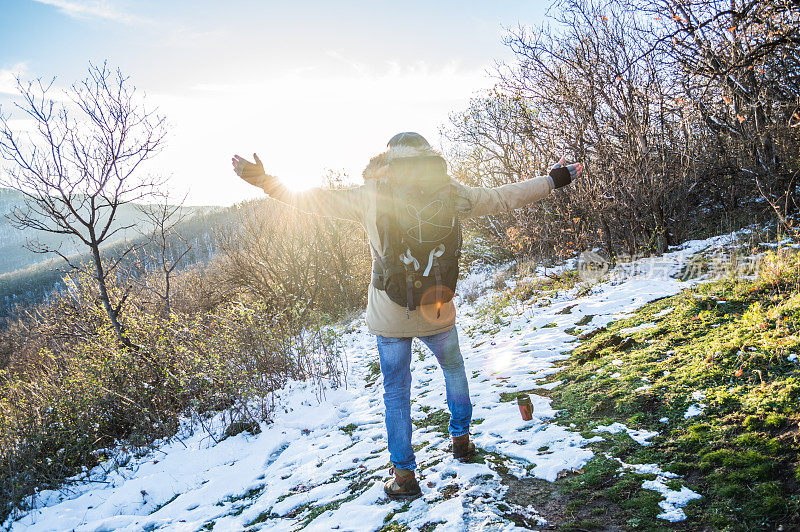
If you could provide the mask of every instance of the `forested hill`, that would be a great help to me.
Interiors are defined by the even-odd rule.
[[[21,230],[13,226],[9,217],[15,209],[24,207],[24,196],[15,190],[0,188],[0,317],[5,316],[14,305],[20,303],[33,303],[41,300],[52,290],[60,286],[65,264],[64,260],[52,254],[38,254],[26,248],[26,242],[36,239],[50,248],[57,248],[63,253],[79,260],[86,251],[74,237],[28,230]],[[199,206],[187,206],[181,208],[183,219],[176,227],[177,232],[191,248],[182,261],[184,266],[208,260],[216,250],[214,229],[225,227],[232,218],[234,211],[230,208]],[[108,244],[105,250],[111,257],[128,247],[125,242],[135,241],[144,247],[146,239],[147,219],[139,205],[131,203],[120,207],[116,217],[115,227],[133,226],[130,230],[120,232],[119,237]]]
[[[21,193],[12,189],[0,188],[0,274],[10,273],[39,263],[46,262],[51,256],[39,254],[29,250],[25,246],[26,242],[35,238],[49,247],[56,247],[68,255],[83,252],[78,241],[74,238],[65,235],[19,230],[13,226],[9,217],[17,209],[24,208],[25,200]],[[126,232],[120,232],[117,240],[137,238],[140,234],[136,231],[146,219],[138,204],[131,203],[120,206],[115,216],[116,220],[115,226],[122,227],[132,225],[136,227]],[[212,207],[196,206],[187,206],[181,208],[189,217],[195,214],[208,213],[216,209]]]

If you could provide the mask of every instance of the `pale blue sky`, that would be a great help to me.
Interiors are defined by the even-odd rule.
[[[157,105],[172,125],[167,148],[152,165],[152,170],[171,175],[171,187],[176,197],[187,193],[192,204],[229,204],[258,194],[236,180],[228,163],[233,151],[248,156],[257,150],[268,171],[297,187],[316,185],[327,169],[344,170],[356,181],[370,156],[383,150],[388,137],[401,130],[416,130],[438,145],[438,127],[447,121],[447,114],[464,108],[470,96],[493,83],[486,73],[494,60],[509,57],[502,43],[503,27],[541,22],[550,1],[440,2],[311,2],[172,0],[0,0],[0,106],[7,111],[13,72],[28,77],[55,76],[65,85],[83,76],[89,62],[108,61],[130,75],[152,105]]]

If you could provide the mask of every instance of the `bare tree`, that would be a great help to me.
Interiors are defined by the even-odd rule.
[[[800,3],[793,0],[641,0],[641,7],[660,21],[659,40],[664,56],[672,59],[684,73],[683,86],[689,100],[694,103],[717,143],[731,160],[732,171],[753,180],[758,190],[771,204],[780,219],[797,209],[796,150],[798,135],[793,125],[798,123],[800,98]]]
[[[610,255],[620,251],[631,254],[644,250],[662,251],[679,240],[688,210],[681,194],[693,185],[693,176],[683,170],[689,138],[679,126],[685,119],[674,102],[681,93],[653,50],[653,38],[643,38],[651,23],[625,9],[624,2],[601,0],[562,0],[549,23],[535,28],[518,27],[509,31],[504,41],[514,54],[514,62],[497,66],[497,86],[483,98],[473,100],[466,111],[450,118],[454,126],[446,136],[463,148],[454,165],[458,174],[473,173],[467,181],[493,185],[544,173],[565,152],[568,159],[584,161],[586,170],[582,178],[565,192],[557,192],[548,200],[513,213],[515,252],[549,254],[552,249],[565,253],[601,245]],[[509,234],[505,223],[499,223],[488,234]]]
[[[141,206],[140,209],[151,224],[149,232],[144,233],[153,246],[150,255],[149,267],[157,269],[160,279],[160,285],[146,284],[146,288],[157,296],[162,302],[164,311],[168,316],[171,311],[171,286],[174,272],[180,265],[182,260],[192,248],[176,230],[177,225],[186,219],[187,213],[183,208],[183,202],[176,204],[170,204],[168,196],[164,196],[161,202]]]
[[[0,178],[0,184],[18,190],[26,199],[25,207],[12,213],[9,218],[16,228],[70,236],[85,246],[90,256],[89,262],[79,262],[54,247],[43,244],[37,239],[27,244],[35,252],[55,254],[63,258],[71,269],[89,273],[96,282],[99,297],[112,329],[121,344],[134,347],[126,337],[120,317],[130,289],[112,293],[109,282],[118,266],[133,248],[129,246],[111,258],[104,257],[102,245],[122,236],[133,224],[124,225],[118,220],[121,206],[150,198],[159,184],[154,178],[142,175],[140,165],[159,152],[165,137],[165,119],[144,106],[129,78],[104,64],[100,66],[90,65],[87,78],[62,91],[55,89],[55,80],[25,82],[17,78],[19,98],[14,108],[23,120],[16,122],[8,114],[0,115],[0,153],[7,162],[7,170]]]
[[[541,173],[565,151],[568,159],[585,162],[584,176],[568,189],[508,216],[473,222],[479,230],[520,254],[543,254],[602,246],[610,256],[619,253],[661,252],[695,233],[723,229],[775,215],[784,222],[800,205],[800,45],[800,2],[793,0],[558,0],[547,21],[533,28],[510,28],[504,41],[513,53],[513,62],[498,64],[494,89],[471,101],[469,108],[451,117],[451,127],[443,133],[454,144],[452,168],[459,179],[474,184],[494,185]]]

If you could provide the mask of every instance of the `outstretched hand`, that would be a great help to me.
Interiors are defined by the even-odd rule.
[[[249,184],[260,187],[266,177],[263,165],[258,156],[254,152],[253,156],[256,163],[253,163],[237,155],[232,156],[232,163],[235,173]]]
[[[552,168],[549,175],[553,183],[554,188],[559,188],[570,184],[575,179],[581,175],[583,167],[581,163],[575,163],[565,166],[565,157],[563,157]]]
[[[575,179],[581,175],[583,167],[581,163],[574,163],[566,166],[566,168],[569,170],[571,179]],[[553,166],[552,170],[563,167],[565,163],[565,158],[563,155],[557,164]]]

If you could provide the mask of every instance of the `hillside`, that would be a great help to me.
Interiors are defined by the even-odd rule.
[[[8,218],[15,209],[21,208],[24,204],[23,194],[10,189],[0,188],[0,274],[12,272],[45,261],[47,257],[31,252],[25,248],[26,241],[35,235],[14,228]],[[42,234],[37,235],[45,245],[56,247],[60,245],[62,250],[69,255],[78,251],[75,242],[60,235]]]
[[[34,303],[40,301],[52,290],[61,286],[62,272],[65,265],[63,259],[49,254],[37,254],[25,248],[26,242],[38,237],[46,245],[58,248],[75,261],[82,261],[85,251],[74,238],[63,235],[25,231],[13,227],[8,217],[14,210],[24,205],[24,199],[19,192],[8,189],[0,189],[0,317],[4,316],[16,303]],[[187,206],[182,208],[185,217],[175,229],[192,247],[192,251],[184,258],[184,265],[195,264],[209,259],[216,250],[213,230],[226,228],[235,215],[234,208]],[[144,245],[146,239],[140,232],[149,225],[138,204],[127,204],[120,207],[117,226],[134,226],[105,245],[104,250],[112,258],[131,242]]]
[[[752,357],[745,378],[720,385],[738,376],[712,372],[705,378],[690,377],[708,354],[686,350],[706,340],[716,345],[729,335],[721,332],[751,305],[717,293],[727,281],[704,282],[704,267],[717,251],[731,252],[731,235],[686,243],[657,258],[657,276],[647,259],[612,270],[612,278],[590,286],[580,283],[569,266],[516,277],[492,270],[472,274],[461,283],[459,332],[475,409],[472,433],[480,454],[469,464],[460,464],[449,456],[442,375],[430,353],[418,344],[413,356],[412,415],[423,497],[411,503],[388,502],[382,492],[388,459],[382,415],[382,386],[375,345],[361,318],[335,328],[349,363],[344,387],[327,387],[320,401],[310,385],[296,382],[276,394],[275,418],[254,430],[227,437],[224,412],[201,425],[185,424],[179,436],[140,456],[123,449],[108,450],[105,462],[69,484],[69,490],[40,492],[34,509],[5,523],[11,530],[156,530],[430,530],[570,528],[610,530],[649,529],[759,528],[771,522],[797,522],[792,500],[771,476],[783,459],[796,464],[796,447],[786,438],[759,452],[760,431],[782,431],[794,414],[775,414],[784,404],[762,402],[737,433],[717,432],[729,415],[730,397],[747,398],[777,378],[797,379],[796,355],[776,360],[781,372],[762,368],[760,385]],[[521,421],[514,399],[522,390],[531,394],[534,410],[532,421]],[[734,485],[749,495],[759,512],[743,513],[728,506],[737,500]],[[717,447],[691,456],[692,445],[704,445],[707,430],[721,435]],[[739,280],[741,294],[772,284],[751,279]],[[680,334],[694,336],[693,343],[675,341]],[[734,441],[747,459],[731,454]],[[659,338],[675,345],[671,354]],[[751,406],[741,405],[743,419]],[[692,333],[683,320],[697,326]]]
[[[25,204],[23,195],[17,191],[0,187],[0,275],[29,267],[41,263],[46,262],[49,256],[35,253],[25,248],[26,241],[36,238],[51,247],[58,248],[67,255],[83,252],[80,245],[73,237],[32,231],[22,231],[14,228],[8,217],[17,209],[22,208]],[[132,203],[119,206],[115,227],[135,226],[131,229],[120,233],[107,243],[111,245],[116,241],[140,237],[136,229],[146,222],[146,217],[141,213],[139,204]],[[188,217],[213,211],[213,207],[195,206],[187,206],[182,208],[183,213]]]

